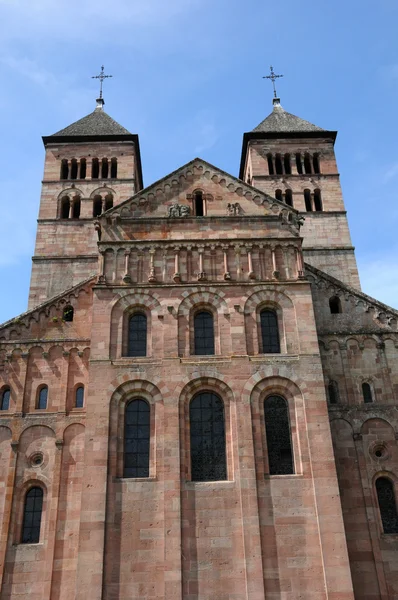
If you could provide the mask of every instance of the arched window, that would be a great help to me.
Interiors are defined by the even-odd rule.
[[[204,216],[205,214],[205,206],[204,201],[203,194],[201,191],[197,191],[194,195],[194,212],[195,216]]]
[[[98,158],[93,158],[92,161],[92,179],[98,179],[99,177],[99,162]]]
[[[43,490],[39,487],[31,487],[27,493],[26,492],[24,509],[21,542],[26,544],[31,543],[39,543],[40,539],[40,531],[42,515],[43,501]]]
[[[109,165],[107,157],[102,159],[101,168],[101,177],[104,179],[108,178],[109,170]]]
[[[78,171],[78,164],[76,159],[75,158],[71,160],[71,173],[70,178],[73,179],[77,179]]]
[[[83,408],[84,404],[84,387],[82,386],[80,386],[76,388],[75,397],[75,408]]]
[[[320,173],[320,167],[319,154],[314,154],[313,157],[313,167],[315,175]]]
[[[262,353],[280,353],[280,346],[278,324],[277,313],[273,310],[265,309],[260,312],[261,335],[262,343]]]
[[[268,454],[269,470],[270,475],[294,474],[294,470],[290,425],[287,402],[283,397],[274,395],[267,398],[264,403],[264,411]]]
[[[111,178],[117,178],[117,160],[116,158],[112,158],[111,161]]]
[[[113,198],[111,195],[107,195],[105,199],[105,212],[113,207]]]
[[[145,314],[141,313],[135,313],[129,318],[128,337],[128,357],[142,357],[147,355],[147,318]]]
[[[283,196],[282,191],[281,189],[277,189],[275,192],[275,198],[280,201],[283,201]]]
[[[331,314],[337,314],[342,313],[342,308],[340,299],[338,296],[334,296],[329,299],[329,303],[330,311]]]
[[[285,154],[284,157],[284,168],[285,174],[291,174],[291,161],[290,154]]]
[[[78,219],[80,217],[81,205],[81,200],[79,196],[75,197],[73,201],[72,214],[72,218]]]
[[[72,306],[70,305],[66,305],[63,311],[63,320],[67,322],[72,322],[74,317],[74,310]]]
[[[191,461],[191,477],[193,481],[215,481],[227,479],[224,408],[222,400],[215,394],[211,392],[202,392],[195,396],[190,402],[190,439]]]
[[[275,159],[275,166],[276,174],[283,174],[283,169],[281,156],[280,154],[276,154]]]
[[[304,191],[304,195],[305,205],[306,211],[311,212],[312,210],[311,192],[310,191],[309,189],[305,189]]]
[[[299,174],[303,174],[303,169],[301,155],[302,154],[298,153],[296,155],[296,163],[297,173]]]
[[[48,394],[48,387],[46,386],[42,386],[39,390],[38,394],[37,403],[37,409],[45,409],[47,408]]]
[[[69,218],[70,206],[70,201],[69,197],[64,197],[61,201],[61,215],[60,215],[62,219],[67,219]]]
[[[364,403],[372,403],[373,401],[372,391],[371,388],[370,384],[366,382],[362,383],[362,391]]]
[[[93,217],[96,217],[101,215],[102,211],[102,200],[100,196],[96,196],[94,199],[93,204]]]
[[[315,211],[319,211],[318,212],[322,211],[322,205],[321,192],[319,189],[315,189],[314,192],[314,205]]]
[[[68,161],[67,159],[62,159],[61,163],[60,178],[60,179],[65,180],[67,180],[69,172]]]
[[[293,207],[292,189],[286,189],[285,192],[285,203],[290,206]]]
[[[200,311],[195,314],[194,319],[194,351],[195,355],[215,355],[214,332],[214,322],[213,315],[208,311]]]
[[[398,515],[393,483],[388,477],[379,477],[376,481],[376,488],[380,513],[384,534],[398,534]]]
[[[337,404],[339,401],[339,395],[338,384],[334,381],[330,381],[328,385],[328,393],[329,403],[332,404]]]
[[[127,404],[125,412],[124,445],[124,477],[149,477],[150,436],[150,408],[147,402],[141,399],[131,401]]]
[[[85,158],[81,158],[80,161],[80,179],[85,179],[86,177],[87,167],[86,160]]]
[[[312,172],[311,163],[311,159],[309,154],[307,152],[304,156],[304,164],[305,174],[311,174]]]
[[[268,154],[267,157],[268,167],[269,175],[274,175],[274,170],[273,159],[272,154]]]
[[[4,388],[1,395],[0,410],[3,411],[9,410],[10,404],[10,388],[6,387],[8,388]]]

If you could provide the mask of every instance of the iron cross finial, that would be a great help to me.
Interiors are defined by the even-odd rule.
[[[99,79],[100,81],[100,92],[99,99],[102,99],[102,93],[103,83],[104,79],[114,77],[111,75],[105,75],[104,72],[104,66],[102,65],[100,74],[96,76],[92,76],[91,78]]]
[[[279,75],[275,74],[272,64],[270,67],[270,75],[262,77],[268,79],[269,79],[272,81],[274,93],[274,98],[277,98],[276,86],[275,83],[276,79],[283,77],[283,75]]]

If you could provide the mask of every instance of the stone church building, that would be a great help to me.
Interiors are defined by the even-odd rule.
[[[334,151],[336,132],[322,129],[285,111],[276,97],[271,114],[244,136],[239,176],[230,175],[198,157],[145,189],[143,183],[139,139],[107,115],[100,98],[93,113],[44,139],[45,161],[28,311],[0,326],[0,600],[398,600],[398,312],[361,292]]]

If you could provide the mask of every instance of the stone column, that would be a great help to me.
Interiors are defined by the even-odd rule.
[[[148,282],[152,283],[156,282],[155,269],[154,264],[154,260],[156,251],[155,247],[150,247],[149,253],[150,259],[150,270],[148,278]]]
[[[198,281],[206,280],[206,274],[204,270],[204,257],[203,259],[204,251],[204,246],[200,246],[198,247],[199,259],[199,264]]]
[[[224,277],[223,275],[224,280],[229,280],[232,278],[231,277],[228,266],[228,245],[223,245],[222,248],[223,252],[224,270]]]
[[[247,246],[248,265],[248,269],[249,271],[248,275],[250,279],[256,279],[255,273],[254,273],[253,269],[252,252],[252,248],[251,246]]]
[[[179,269],[179,257],[180,247],[175,245],[174,249],[175,253],[174,264],[174,272],[173,279],[175,283],[180,283],[181,279]],[[204,270],[200,267],[200,271]],[[203,263],[202,266],[203,268]]]
[[[302,279],[304,278],[304,274],[303,261],[301,250],[297,247],[295,247],[296,261],[298,279]]]
[[[105,253],[103,249],[99,249],[99,257],[98,268],[99,266],[98,275],[98,283],[102,284],[106,283],[105,272]]]
[[[125,255],[125,272],[123,278],[123,282],[128,284],[131,283],[131,277],[129,273],[129,262],[131,251],[130,249],[126,249],[125,252],[124,257]]]
[[[279,276],[279,272],[277,268],[276,257],[276,249],[273,245],[271,248],[272,263],[273,271],[273,278],[277,279]]]

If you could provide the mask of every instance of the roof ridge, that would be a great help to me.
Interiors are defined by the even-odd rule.
[[[310,122],[287,111],[279,104],[275,104],[272,112],[258,125],[251,131],[256,132],[300,132],[327,131],[322,128],[317,126]]]

